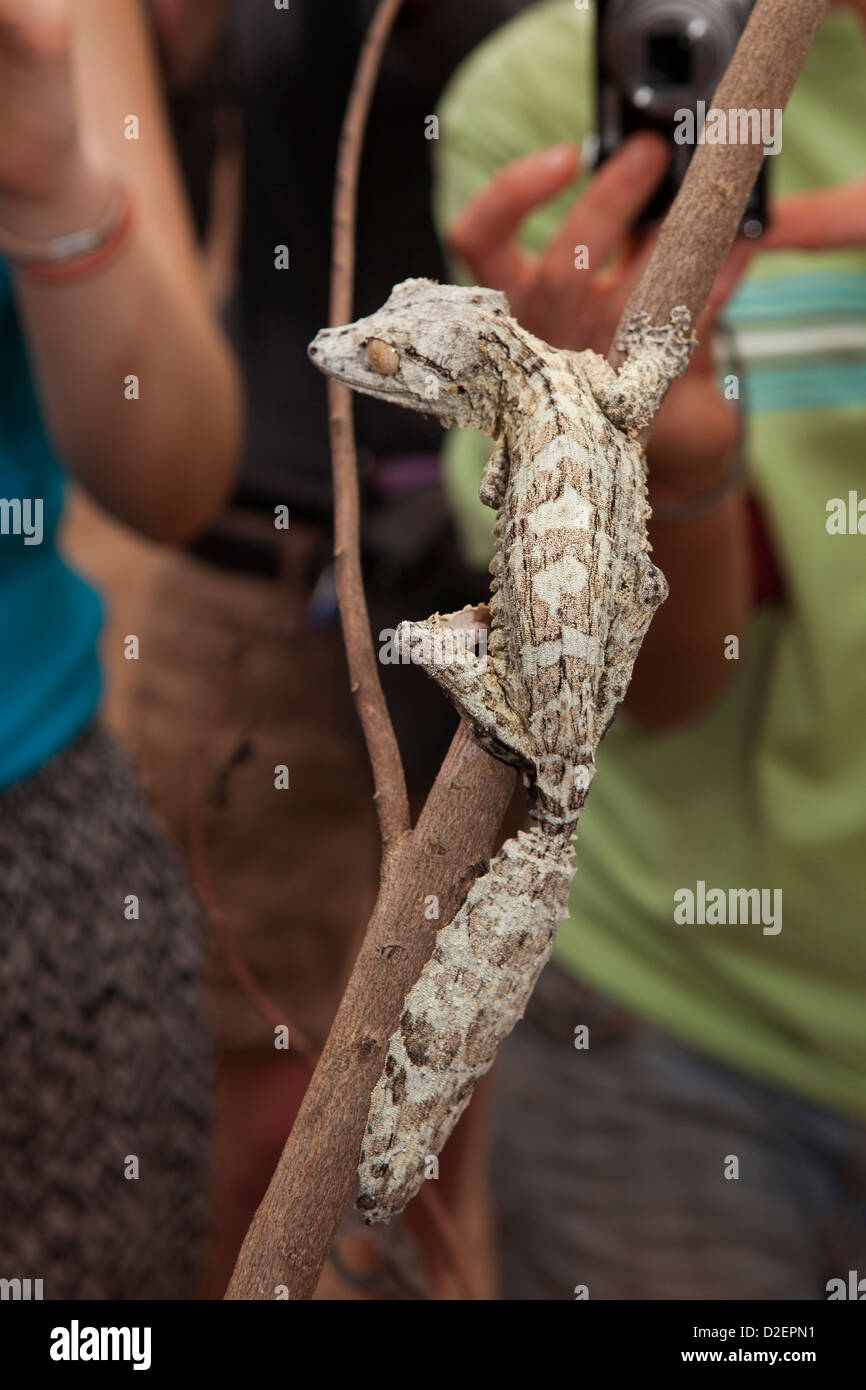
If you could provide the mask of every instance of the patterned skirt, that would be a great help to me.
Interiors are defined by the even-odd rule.
[[[0,1279],[42,1279],[45,1299],[176,1299],[195,1296],[208,1210],[211,1055],[202,996],[203,936],[201,913],[181,863],[145,800],[124,754],[95,726],[33,778],[0,796]]]

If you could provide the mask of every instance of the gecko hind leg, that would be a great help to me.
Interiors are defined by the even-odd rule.
[[[655,613],[668,596],[669,589],[664,575],[645,553],[635,558],[630,584],[619,597],[607,639],[605,667],[597,701],[598,727],[602,738],[607,733],[624,698],[630,682],[635,661]]]
[[[402,623],[396,631],[402,653],[427,672],[439,685],[486,750],[503,761],[523,767],[533,765],[527,730],[507,702],[503,688],[492,661],[486,651],[480,657],[474,649],[474,639],[479,631],[487,633],[486,623],[479,621],[479,609],[468,607],[459,613],[444,615],[436,614],[424,621]]]

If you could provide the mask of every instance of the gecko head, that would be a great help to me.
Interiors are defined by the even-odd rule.
[[[410,279],[396,286],[382,308],[368,317],[342,327],[322,330],[307,349],[312,362],[325,374],[366,395],[435,416],[446,426],[454,423],[494,433],[497,427],[499,371],[496,360],[496,344],[506,341],[512,323],[508,301],[502,293],[488,289],[441,285],[425,279]]]

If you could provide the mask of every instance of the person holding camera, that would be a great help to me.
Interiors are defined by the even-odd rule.
[[[866,948],[863,943],[866,821],[866,611],[858,509],[866,415],[866,189],[862,132],[866,4],[829,10],[786,112],[781,153],[769,161],[770,213],[767,235],[732,252],[698,330],[701,345],[687,374],[671,388],[648,447],[652,551],[671,588],[642,648],[624,707],[598,753],[598,774],[580,826],[571,912],[535,996],[498,1062],[494,1168],[507,1298],[822,1299],[834,1278],[866,1263]],[[592,15],[567,0],[547,0],[503,27],[464,64],[441,101],[437,204],[440,226],[466,280],[504,290],[520,323],[558,347],[604,352],[651,246],[632,229],[666,177],[673,151],[656,132],[634,133],[592,178],[583,171],[577,147],[596,127]],[[449,476],[469,553],[489,556],[491,515],[475,499],[487,445],[479,436],[458,432],[449,439]],[[681,0],[684,27],[698,7]],[[641,10],[651,39],[652,5]]]

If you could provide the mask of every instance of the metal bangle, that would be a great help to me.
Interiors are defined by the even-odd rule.
[[[97,223],[91,227],[68,233],[44,243],[36,243],[18,237],[0,227],[0,254],[14,266],[23,269],[31,265],[60,266],[92,255],[110,242],[125,216],[129,199],[128,189],[118,179],[113,185],[107,207]]]

